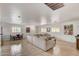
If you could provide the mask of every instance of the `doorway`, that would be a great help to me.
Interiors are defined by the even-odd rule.
[[[3,46],[3,28],[4,27],[0,26],[0,46]]]

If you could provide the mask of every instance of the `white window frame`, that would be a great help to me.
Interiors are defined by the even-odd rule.
[[[17,27],[13,26],[12,29],[12,33],[20,33],[21,31],[21,27],[19,27],[15,26]]]

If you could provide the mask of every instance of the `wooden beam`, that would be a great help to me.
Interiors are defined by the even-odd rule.
[[[55,10],[63,7],[65,5],[62,3],[45,3],[45,5],[46,5],[52,9],[53,10]]]

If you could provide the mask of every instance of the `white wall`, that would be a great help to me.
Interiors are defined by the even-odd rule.
[[[76,42],[76,38],[75,37],[78,33],[79,35],[79,29],[78,31],[79,27],[79,20],[74,21],[76,20],[72,21],[69,21],[61,23],[61,28],[60,26],[61,30],[61,31],[59,35],[57,35],[60,39],[70,42]],[[64,35],[64,25],[70,25],[68,24],[73,24],[73,35]]]
[[[57,25],[51,25],[51,24],[47,26],[48,25],[38,26],[39,28],[39,33],[40,32],[42,31],[40,29],[43,28],[51,27],[49,28],[56,27],[60,28],[60,32],[54,32],[56,33],[52,32],[46,32],[44,33],[48,33],[52,35],[52,36],[56,36],[59,40],[62,40],[74,43],[76,42],[76,38],[75,37],[78,33],[79,35],[79,20],[77,19],[78,20],[74,19],[76,20],[64,22]],[[73,24],[73,35],[64,35],[64,25],[71,25],[69,24]]]
[[[36,33],[36,25],[23,25],[22,29],[24,29],[22,31],[24,35],[23,34],[25,40],[27,35],[28,34],[32,34]],[[30,27],[30,33],[26,33],[26,27]]]
[[[30,27],[30,33],[28,34],[31,34],[36,32],[36,25],[23,25],[15,24],[5,23],[1,23],[1,24],[3,28],[3,39],[5,40],[9,40],[10,38],[10,34],[14,34],[12,32],[12,27],[15,26],[21,27],[21,33],[22,33],[24,38],[26,39],[26,35],[29,33],[26,33],[26,27]]]
[[[12,34],[12,28],[13,26],[17,26],[22,27],[21,25],[11,24],[7,23],[3,23],[1,24],[3,28],[3,39],[5,40],[9,40],[10,38],[10,34]]]
[[[47,26],[52,27],[55,25],[58,27],[60,27],[60,32],[58,33],[54,33],[50,32],[51,35],[54,36],[58,37],[58,38],[63,40],[66,41],[74,43],[76,40],[75,36],[78,34],[79,34],[79,4],[78,3],[74,4],[76,3],[67,3],[69,4],[65,4],[64,7],[63,7],[59,9],[54,11],[52,16],[50,17],[52,18],[50,25],[44,25],[40,27],[39,25],[40,29],[41,27],[45,28],[44,27],[46,28]],[[69,24],[73,24],[73,30],[74,34],[72,35],[64,35],[64,25],[68,25]],[[59,24],[54,22],[51,22],[54,21],[59,22]],[[53,18],[53,16],[54,16],[54,17]],[[49,20],[49,19],[48,18],[48,20]],[[54,25],[54,23],[55,23],[55,24]],[[59,25],[56,25],[57,24]]]
[[[49,26],[49,27],[53,27],[55,25],[53,24],[53,19],[55,21],[56,20],[56,21],[60,21],[61,23],[59,23],[60,24],[56,23],[56,24],[58,24],[58,25],[56,25],[57,26],[60,27],[60,32],[59,33],[53,33],[51,32],[50,34],[52,34],[52,37],[53,35],[59,37],[61,39],[69,42],[75,42],[75,37],[73,37],[79,33],[79,21],[76,21],[79,20],[79,4],[76,3],[76,4],[73,3],[71,4],[69,3],[69,4],[65,4],[65,6],[57,10],[53,11],[49,8],[49,10],[48,10],[48,7],[47,6],[45,6],[42,8],[47,7],[45,10],[47,10],[46,12],[44,12],[44,15],[40,14],[40,12],[42,13],[44,10],[43,10],[41,8],[39,10],[41,10],[39,13],[37,13],[39,15],[40,14],[40,16],[38,18],[40,20],[40,19],[42,16],[45,16],[46,17],[47,23],[51,25],[44,25],[44,26],[39,26],[39,27],[36,27],[36,25],[23,25],[23,26],[21,26],[22,27],[22,32],[23,32],[25,38],[26,37],[26,27],[31,27],[31,33],[35,33],[35,30],[37,30],[38,32],[40,32],[40,28],[39,27],[43,27],[43,28]],[[74,35],[64,35],[64,29],[63,29],[65,24],[73,24],[74,25]],[[13,25],[10,24],[3,24],[3,27],[4,27],[4,35],[10,35],[11,32],[11,28]],[[25,10],[25,8],[24,9],[22,9],[24,13],[23,13],[24,14],[25,13],[25,16],[23,14],[24,18],[26,21],[24,21],[26,23],[27,22],[27,24],[30,22],[27,22],[28,21],[28,19],[26,20],[26,15],[28,15],[29,16],[29,18],[31,18],[30,15],[32,16],[35,15],[36,16],[36,14],[34,14],[35,12],[33,11],[33,15],[32,14],[29,14],[29,8],[27,12],[28,12],[28,14],[27,13],[25,13],[27,9],[27,7],[26,10]],[[30,19],[31,23],[35,24],[33,22],[35,22],[37,19],[36,19],[34,21],[32,20],[32,21]],[[8,19],[4,19],[4,17],[3,18],[5,22],[5,20],[8,20],[7,22],[9,22],[10,19],[8,20]],[[45,16],[45,15],[50,15],[50,16]],[[49,20],[52,18],[52,21]],[[7,16],[9,13],[6,14]],[[38,11],[38,8],[37,8],[37,11]],[[9,9],[6,10],[9,11]],[[36,29],[39,28],[38,30]],[[68,22],[67,20],[69,20]],[[73,22],[72,20],[74,20]],[[39,21],[37,23],[39,23]],[[15,25],[16,27],[17,25]],[[4,13],[5,16],[5,13]],[[5,10],[5,8],[4,9]],[[51,11],[49,12],[49,11]],[[49,17],[47,18],[47,17]],[[64,21],[62,22],[62,21]],[[36,5],[35,5],[36,6]],[[37,6],[38,7],[38,6]],[[35,7],[36,8],[36,7]],[[25,11],[24,10],[25,10]],[[6,11],[5,11],[6,12]],[[46,12],[47,12],[47,13]],[[29,14],[29,15],[28,14]],[[32,18],[33,19],[33,18]],[[38,31],[39,30],[39,31]]]
[[[72,3],[68,3],[70,4],[65,4],[65,6],[64,7],[59,9],[54,12],[55,14],[59,13],[60,15],[60,20],[59,18],[60,22],[61,26],[60,25],[61,31],[61,33],[57,36],[60,37],[62,40],[70,42],[75,42],[76,40],[75,36],[78,34],[79,34],[79,4],[77,3],[78,4]],[[73,24],[73,33],[74,31],[73,35],[64,35],[64,25],[68,25],[69,24]],[[56,35],[57,35],[57,34],[56,33]]]

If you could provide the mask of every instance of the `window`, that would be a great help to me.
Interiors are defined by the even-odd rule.
[[[46,32],[46,28],[41,28],[41,32]]]
[[[20,32],[21,32],[21,27],[12,27],[12,31],[13,33]]]
[[[60,29],[56,27],[53,27],[52,30],[52,32],[60,32]]]

